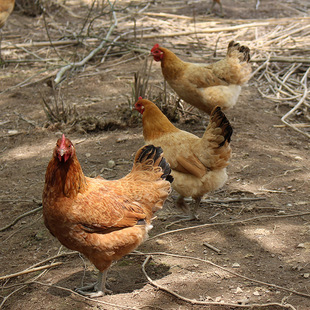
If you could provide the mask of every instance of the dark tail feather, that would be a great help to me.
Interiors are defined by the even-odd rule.
[[[139,150],[136,155],[135,162],[138,162],[143,163],[151,159],[153,161],[153,165],[161,167],[162,171],[163,174],[162,174],[161,178],[166,180],[170,182],[170,184],[173,180],[173,177],[170,175],[171,171],[170,165],[169,164],[165,159],[162,154],[163,154],[163,151],[161,147],[156,147],[152,145],[146,145]]]
[[[214,108],[211,113],[211,122],[215,122],[218,128],[219,126],[222,130],[222,134],[224,137],[224,141],[218,146],[220,147],[224,145],[226,141],[229,143],[230,143],[233,130],[230,123],[223,112],[219,106],[218,106]]]
[[[243,58],[242,61],[250,62],[250,50],[247,46],[241,45],[237,42],[233,41],[231,41],[228,46],[228,54],[231,48],[236,49],[241,53],[243,54]]]

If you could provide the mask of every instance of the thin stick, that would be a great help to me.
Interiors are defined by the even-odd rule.
[[[309,58],[293,57],[288,56],[284,57],[278,56],[273,56],[275,57],[265,58],[260,58],[252,59],[249,61],[254,62],[266,62],[267,60],[270,62],[275,62],[292,63],[304,63],[308,64],[310,63],[310,59]]]
[[[123,306],[114,304],[107,302],[102,301],[97,299],[86,297],[88,296],[84,296],[70,289],[55,285],[52,285],[36,281],[33,281],[28,284],[38,284],[44,286],[46,286],[59,289],[65,291],[69,292],[84,299],[98,303],[115,307],[117,309],[131,309],[136,310],[141,309],[131,306],[132,307],[127,306]]]
[[[310,138],[310,134],[301,130],[293,125],[289,123],[286,121],[287,117],[288,117],[301,106],[308,94],[307,85],[307,76],[309,72],[310,68],[309,66],[303,78],[304,82],[303,85],[304,89],[304,93],[302,97],[299,102],[295,105],[295,107],[285,114],[281,119],[282,122],[291,128],[308,137],[309,138]]]
[[[143,36],[144,39],[157,38],[169,37],[180,36],[186,36],[194,34],[205,33],[209,33],[226,32],[231,32],[242,29],[246,28],[250,28],[262,26],[268,26],[271,24],[268,22],[262,22],[258,23],[253,23],[249,24],[239,25],[228,27],[217,28],[203,29],[195,31],[191,31],[177,32],[169,33],[146,35]]]
[[[218,254],[220,255],[223,254],[221,250],[218,249],[210,244],[206,242],[204,242],[203,245],[214,251]]]
[[[68,252],[60,253],[58,254],[41,261],[27,268],[26,270],[34,268],[42,264],[50,261],[60,257],[66,256],[79,254],[79,252],[75,251],[71,251],[73,252]]]
[[[143,13],[143,15],[150,16],[161,17],[174,18],[187,20],[191,20],[194,18],[192,17],[181,15],[177,15],[173,14],[163,13],[162,12],[158,13],[146,12],[148,13]]]
[[[47,269],[58,266],[64,263],[60,262],[57,262],[55,263],[51,263],[53,264],[43,266],[30,269],[27,269],[20,272],[8,275],[2,276],[0,277],[0,281],[3,280],[9,279],[15,277],[26,274],[42,270]]]
[[[240,197],[238,198],[217,199],[202,199],[201,202],[204,203],[227,203],[238,202],[255,201],[266,200],[266,198],[264,197]]]
[[[173,291],[158,284],[150,278],[146,272],[145,267],[145,266],[148,262],[150,259],[152,254],[147,254],[147,256],[145,260],[142,265],[142,270],[145,276],[150,283],[155,287],[175,297],[193,305],[212,305],[227,306],[237,308],[261,307],[272,306],[280,306],[289,309],[297,310],[290,304],[285,305],[277,303],[259,304],[254,304],[242,305],[230,303],[214,302],[209,302],[199,301],[187,298],[181,295],[176,293]],[[182,256],[177,256],[180,257]]]
[[[59,46],[74,45],[79,43],[79,41],[77,40],[64,40],[62,41],[54,41],[48,42],[46,41],[40,42],[24,43],[12,45],[8,45],[2,46],[2,49],[14,49],[18,48],[19,49],[23,48],[36,47],[49,47],[53,45],[54,46]],[[92,42],[97,40],[91,39],[89,40]]]
[[[3,299],[0,305],[0,310],[2,307],[9,298],[14,294],[22,289],[26,287],[26,285],[24,285],[20,287],[15,290],[8,295],[4,297],[3,298]]]
[[[104,40],[100,43],[98,47],[96,48],[90,53],[82,60],[80,62],[72,63],[69,64],[61,68],[59,72],[57,74],[55,80],[54,79],[55,83],[56,84],[60,83],[65,72],[71,69],[83,66],[93,57],[102,49],[107,42],[115,27],[117,26],[118,22],[115,11],[114,12],[113,7],[115,4],[112,7],[112,4],[108,1],[112,9],[112,13],[114,20],[114,24],[112,24]]]
[[[293,290],[280,286],[251,278],[245,276],[230,270],[226,268],[216,264],[211,261],[195,257],[170,253],[164,252],[156,252],[146,253],[140,252],[142,253],[137,252],[139,253],[132,253],[130,254],[137,255],[145,255],[149,256],[156,255],[161,255],[174,257],[187,259],[194,260],[201,262],[206,263],[224,271],[236,276],[244,279],[248,281],[253,282],[267,286],[276,288],[285,291],[292,293],[296,295],[308,298],[310,298],[310,295],[305,293],[300,292]]]
[[[41,206],[37,208],[27,212],[23,214],[22,214],[16,218],[9,224],[6,226],[2,228],[0,228],[0,232],[4,231],[14,225],[21,219],[29,215],[36,213],[36,212],[41,210],[42,208],[42,206]]]
[[[271,216],[267,215],[263,216],[254,217],[242,220],[237,220],[228,222],[214,223],[205,224],[188,227],[183,228],[169,231],[162,233],[156,235],[146,240],[146,242],[154,239],[160,237],[173,233],[184,231],[201,228],[208,227],[226,225],[233,225],[235,224],[248,222],[257,220],[266,219],[271,219],[271,218],[275,219],[279,219],[284,218],[301,216],[310,215],[310,212],[305,212],[303,213],[299,213],[287,215]]]

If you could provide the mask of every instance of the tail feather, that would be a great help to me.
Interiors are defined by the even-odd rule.
[[[223,135],[224,139],[219,145],[219,147],[223,146],[227,140],[228,143],[230,143],[233,130],[230,123],[223,112],[219,106],[218,106],[214,108],[211,113],[211,118],[210,123],[214,123],[216,127],[217,127],[221,128],[222,132],[222,137]]]
[[[241,53],[240,58],[239,58],[241,61],[248,62],[250,61],[250,50],[247,46],[241,45],[238,42],[232,41],[228,44],[227,55],[231,55],[233,51],[237,50],[238,51]]]
[[[170,184],[173,180],[173,177],[170,175],[171,171],[170,165],[169,164],[165,159],[163,156],[163,151],[161,147],[156,147],[152,145],[146,145],[138,150],[135,157],[135,164],[138,163],[144,164],[145,165],[141,165],[141,169],[144,170],[150,170],[150,168],[159,167],[161,168],[162,173],[161,178],[166,180],[170,182]]]

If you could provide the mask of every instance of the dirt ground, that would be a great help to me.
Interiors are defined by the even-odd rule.
[[[193,301],[210,302],[209,306],[187,302],[151,285],[141,270],[146,255],[128,255],[112,266],[108,274],[108,282],[113,293],[94,301],[88,300],[70,291],[81,284],[95,281],[96,269],[79,254],[65,255],[54,260],[63,264],[53,268],[3,280],[1,292],[3,309],[145,309],[238,309],[233,304],[240,304],[246,309],[284,309],[284,304],[292,305],[291,309],[310,310],[310,227],[309,206],[310,202],[309,179],[309,138],[289,128],[281,127],[281,118],[290,108],[288,104],[276,105],[273,101],[262,97],[258,90],[261,82],[255,75],[243,88],[237,105],[226,113],[234,129],[231,145],[233,153],[228,170],[229,179],[224,187],[206,198],[224,200],[224,203],[203,203],[199,209],[199,220],[170,226],[179,212],[174,206],[176,192],[172,194],[154,221],[150,237],[138,250],[144,253],[157,253],[146,266],[146,272],[157,284]],[[128,101],[132,91],[133,75],[144,63],[143,57],[136,51],[107,58],[104,63],[100,63],[103,52],[85,66],[83,71],[72,73],[63,83],[62,94],[65,102],[70,102],[84,119],[84,125],[70,126],[49,123],[42,107],[42,97],[51,102],[53,98],[49,80],[43,78],[34,84],[28,79],[46,70],[46,75],[58,71],[55,65],[51,70],[47,63],[30,61],[34,56],[24,50],[3,48],[2,55],[7,62],[0,70],[0,209],[1,227],[5,227],[17,217],[40,206],[45,171],[57,139],[64,131],[76,145],[77,154],[86,175],[95,176],[99,174],[108,179],[120,178],[130,171],[135,152],[143,143],[141,120],[136,118],[128,125],[125,117],[131,113]],[[43,223],[41,210],[21,219],[11,227],[0,232],[1,247],[0,252],[1,276],[9,275],[23,270],[59,253],[61,244],[49,234]],[[307,0],[262,1],[256,10],[256,1],[222,0],[225,19],[230,20],[300,17],[309,17],[310,5]],[[36,41],[48,41],[42,16],[28,17],[15,10],[3,30],[3,47],[10,41],[15,44]],[[210,1],[169,1],[152,1],[145,12],[154,13],[147,21],[156,24],[156,13],[176,14],[191,18],[194,14],[201,23],[209,21],[222,22],[222,18],[216,14],[206,15]],[[73,38],[78,29],[72,29],[72,22],[83,22],[67,12],[85,15],[91,3],[68,1],[65,7],[50,8],[53,19],[49,16],[50,35],[59,40],[62,29],[71,29]],[[162,25],[152,32],[154,38],[144,40],[142,46],[151,48],[156,40],[166,43],[168,47],[183,46],[177,53],[185,59],[198,61],[199,50],[190,45],[195,38],[178,37],[156,38],[156,33],[165,33]],[[199,116],[184,116],[174,125],[201,136],[209,119],[197,110],[192,111]],[[159,64],[153,63],[149,84],[160,84],[163,80]],[[146,5],[146,1],[119,1],[119,6],[137,11]],[[76,53],[76,46],[59,48],[60,56]],[[199,227],[151,238],[161,233],[193,226]],[[245,33],[236,38],[234,32],[229,35],[245,44],[249,34]],[[213,50],[214,44],[206,39],[199,42]],[[167,29],[179,20],[167,17]],[[108,126],[99,126],[90,120],[97,118]],[[49,49],[44,58],[55,58],[55,53]],[[33,47],[30,52],[40,53],[44,47]],[[204,245],[205,242],[219,249],[220,253]],[[13,62],[28,57],[30,62]],[[309,50],[304,50],[304,56],[308,55]],[[117,164],[112,168],[111,159]]]

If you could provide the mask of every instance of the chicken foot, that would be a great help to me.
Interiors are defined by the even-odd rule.
[[[182,219],[173,222],[166,226],[167,227],[171,226],[174,224],[179,223],[184,221],[188,221],[197,220],[199,219],[196,213],[199,206],[200,205],[201,197],[193,198],[194,199],[194,203],[192,209],[190,209],[188,205],[185,201],[183,196],[180,195],[177,200],[176,205],[179,209],[180,209],[185,213],[190,213],[187,215],[177,215]]]
[[[106,286],[107,268],[104,272],[99,271],[97,281],[93,284],[89,285],[79,288],[75,289],[76,292],[84,296],[87,296],[91,298],[101,297],[105,295],[106,294],[110,294],[113,292],[112,291],[107,289]]]

